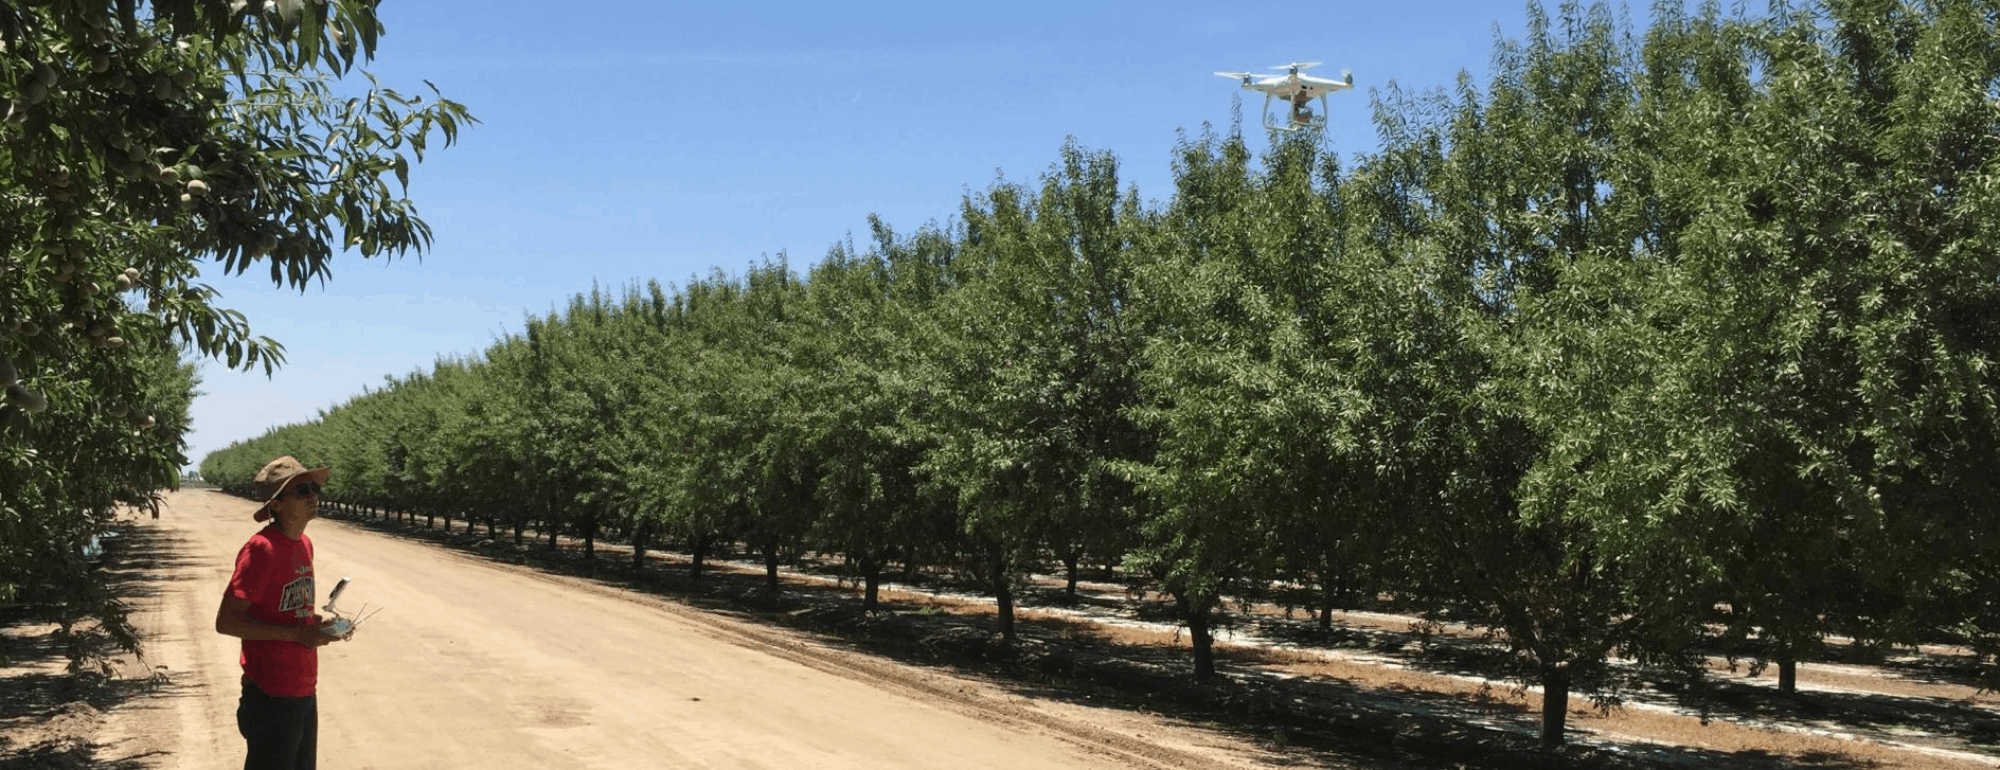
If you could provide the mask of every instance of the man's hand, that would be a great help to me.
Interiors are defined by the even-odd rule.
[[[297,632],[293,641],[312,647],[319,647],[341,639],[340,637],[331,636],[323,630],[331,622],[323,622],[312,626],[302,627],[294,627]]]
[[[351,630],[346,634],[330,634],[327,629],[339,621],[328,619],[321,615],[315,613],[313,617],[313,627],[322,634],[327,636],[334,641],[347,641],[351,636]]]
[[[292,641],[312,647],[318,647],[336,639],[319,630],[325,624],[315,615],[315,625],[306,626],[270,624],[254,620],[248,616],[249,601],[225,596],[218,609],[216,628],[218,633],[247,640],[277,640]]]

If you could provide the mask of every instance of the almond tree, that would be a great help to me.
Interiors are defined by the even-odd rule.
[[[1772,218],[1818,220],[1856,192],[1837,145],[1865,142],[1857,138],[1817,139],[1820,129],[1836,127],[1843,87],[1831,87],[1822,51],[1799,37],[1812,23],[1780,33],[1792,20],[1724,18],[1713,6],[1694,16],[1662,6],[1645,42],[1645,72],[1634,80],[1639,102],[1625,149],[1638,161],[1625,188],[1643,200],[1645,250],[1654,261],[1640,307],[1652,337],[1640,347],[1651,352],[1645,379],[1624,381],[1626,426],[1642,414],[1672,425],[1650,429],[1648,451],[1624,464],[1663,481],[1653,494],[1662,505],[1634,504],[1650,518],[1691,523],[1682,536],[1701,543],[1693,557],[1711,577],[1712,600],[1727,607],[1725,640],[1759,639],[1753,655],[1778,663],[1780,690],[1793,691],[1797,660],[1809,658],[1846,603],[1861,590],[1853,550],[1829,489],[1812,481],[1800,446],[1788,437],[1819,431],[1840,396],[1820,387],[1832,358],[1817,359],[1820,339],[1787,338],[1803,329],[1776,323],[1800,292],[1792,265],[1816,260],[1802,239],[1777,235]],[[1798,194],[1772,197],[1773,183],[1798,186]],[[1802,132],[1801,115],[1811,115],[1816,127]],[[1776,76],[1753,80],[1753,66]]]
[[[689,545],[694,557],[693,574],[697,577],[712,546],[729,536],[749,516],[753,485],[760,475],[749,450],[757,441],[763,417],[753,410],[760,405],[746,391],[755,381],[755,358],[742,348],[759,332],[746,324],[748,316],[742,282],[717,270],[708,279],[692,282],[682,290],[673,341],[662,351],[675,359],[660,370],[668,374],[662,395],[670,400],[658,412],[662,435],[670,438],[669,474],[664,483],[670,528]]]
[[[746,352],[753,353],[756,363],[745,371],[744,396],[749,413],[761,416],[751,451],[750,486],[753,491],[746,507],[749,518],[741,524],[743,533],[764,555],[766,591],[778,591],[780,565],[803,548],[817,514],[814,499],[820,464],[810,437],[809,402],[817,374],[799,354],[805,312],[806,286],[783,259],[751,267],[746,276]]]
[[[912,429],[909,414],[920,406],[915,328],[943,291],[930,267],[949,261],[949,254],[899,248],[895,234],[878,220],[871,220],[877,247],[859,254],[850,246],[837,246],[811,271],[803,308],[809,333],[801,335],[796,353],[814,375],[804,419],[817,474],[814,491],[816,515],[810,540],[822,550],[842,553],[862,580],[864,611],[876,610],[881,577],[899,533],[910,531],[910,518],[934,516],[940,503],[920,476],[919,467],[929,448],[925,432]]]
[[[1542,745],[1560,746],[1571,690],[1603,695],[1614,682],[1607,660],[1619,652],[1686,669],[1685,644],[1702,606],[1698,519],[1657,513],[1673,501],[1659,492],[1672,479],[1653,450],[1673,425],[1636,396],[1666,354],[1643,311],[1648,263],[1636,256],[1640,233],[1627,157],[1619,153],[1632,102],[1630,49],[1619,37],[1608,7],[1565,4],[1553,20],[1532,6],[1527,40],[1498,46],[1490,92],[1482,96],[1465,82],[1446,124],[1421,129],[1388,151],[1406,157],[1418,215],[1408,220],[1431,252],[1457,264],[1460,280],[1444,283],[1435,295],[1458,320],[1458,341],[1438,351],[1445,383],[1456,379],[1464,389],[1447,410],[1459,440],[1432,505],[1413,507],[1404,523],[1423,567],[1408,574],[1410,588],[1451,619],[1493,629],[1515,654],[1521,676],[1543,688]]]
[[[1128,527],[1135,498],[1129,482],[1114,473],[1116,464],[1137,458],[1145,441],[1128,414],[1136,400],[1139,335],[1131,319],[1133,254],[1129,235],[1138,208],[1134,197],[1120,193],[1115,158],[1068,144],[1037,192],[1001,182],[963,206],[964,231],[958,265],[967,282],[954,290],[927,362],[936,383],[936,446],[924,462],[928,475],[955,498],[968,558],[999,604],[1002,637],[1013,640],[1013,585],[1047,549],[1065,566],[1070,596],[1074,596],[1079,562],[1087,550],[1108,551]]]
[[[1992,13],[1957,4],[1830,2],[1762,19],[1673,18],[1655,34],[1657,69],[1699,73],[1696,83],[1662,75],[1647,82],[1660,111],[1656,158],[1660,208],[1680,225],[1669,245],[1688,291],[1672,309],[1687,329],[1692,381],[1731,440],[1727,457],[1731,539],[1722,552],[1730,635],[1758,638],[1755,657],[1778,665],[1781,691],[1795,690],[1797,663],[1815,657],[1825,634],[1840,633],[1874,643],[1945,638],[1990,646],[1994,631],[1989,517],[1974,513],[1995,490],[1983,468],[1992,461],[1994,427],[1991,316],[1993,305],[1993,160],[2000,147],[1990,86],[1999,70]]]
[[[636,323],[634,295],[629,291],[622,302],[594,286],[590,293],[573,297],[562,323],[565,333],[555,351],[552,405],[559,407],[557,419],[566,455],[557,465],[567,468],[574,492],[559,502],[576,515],[587,558],[594,558],[599,530],[621,510],[629,511],[634,505],[633,477],[627,469],[650,463],[654,452],[638,435],[636,417],[642,412],[643,392],[653,384],[652,374],[630,365],[644,344],[644,326]]]
[[[503,488],[507,498],[496,502],[496,511],[501,521],[509,526],[515,547],[525,547],[525,528],[543,513],[541,486],[545,479],[534,470],[540,457],[534,450],[535,436],[531,419],[535,392],[528,387],[533,366],[532,352],[524,335],[506,335],[487,349],[481,371],[489,381],[488,391],[492,396],[497,415],[493,421],[495,460],[489,471],[502,479],[509,479]]]
[[[1177,599],[1194,636],[1197,673],[1212,674],[1210,615],[1227,597],[1257,597],[1272,578],[1318,584],[1320,623],[1327,627],[1341,592],[1386,580],[1408,509],[1439,498],[1439,429],[1451,423],[1438,396],[1458,383],[1435,381],[1458,335],[1455,320],[1440,303],[1455,287],[1431,278],[1436,262],[1418,259],[1415,206],[1397,206],[1397,156],[1363,161],[1361,173],[1347,177],[1311,132],[1277,138],[1254,174],[1241,136],[1185,145],[1176,172],[1177,194],[1148,242],[1160,246],[1160,259],[1143,275],[1149,335],[1143,416],[1158,434],[1159,452],[1151,463],[1131,466],[1155,508],[1145,523],[1143,545],[1131,559]]]
[[[446,400],[439,407],[440,423],[435,439],[440,490],[446,502],[466,519],[468,532],[479,519],[485,521],[488,537],[493,537],[504,511],[513,504],[518,476],[510,442],[514,403],[503,395],[492,365],[479,359],[440,361],[432,374]]]
[[[1270,370],[1247,349],[1223,343],[1246,329],[1245,318],[1262,304],[1257,290],[1243,279],[1244,260],[1253,251],[1245,219],[1257,202],[1248,149],[1239,135],[1219,140],[1211,135],[1181,145],[1175,165],[1175,193],[1153,232],[1143,238],[1142,247],[1157,251],[1139,279],[1147,335],[1140,378],[1143,398],[1135,413],[1141,426],[1157,435],[1156,453],[1121,465],[1143,495],[1136,546],[1125,563],[1172,597],[1190,632],[1196,676],[1213,676],[1213,614],[1224,599],[1275,575],[1277,534],[1264,470],[1275,465],[1273,440],[1283,439],[1246,423],[1259,415],[1243,398],[1246,394],[1271,394]]]
[[[148,3],[87,2],[10,4],[0,8],[0,79],[9,95],[0,125],[0,352],[0,378],[8,392],[0,411],[0,453],[10,470],[0,477],[0,575],[0,602],[20,599],[16,553],[73,552],[105,526],[113,506],[155,504],[157,489],[174,485],[185,462],[181,440],[192,379],[153,359],[160,352],[186,348],[234,368],[273,367],[283,359],[277,343],[250,333],[246,318],[215,303],[214,292],[197,283],[197,266],[206,261],[232,272],[268,267],[274,284],[300,288],[329,276],[336,252],[389,257],[428,247],[431,234],[402,192],[435,132],[449,144],[471,116],[451,101],[410,96],[372,85],[345,99],[334,83],[373,56],[380,31],[372,3],[225,3],[167,0]],[[71,570],[38,578],[36,602],[64,603],[92,592],[86,572]],[[141,434],[117,439],[125,448],[100,447],[113,424]],[[189,390],[167,395],[153,388],[171,381]]]

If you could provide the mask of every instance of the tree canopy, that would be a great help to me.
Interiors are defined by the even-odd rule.
[[[283,361],[281,345],[253,333],[244,315],[216,304],[215,291],[199,282],[201,266],[235,273],[267,268],[274,285],[299,289],[330,276],[335,255],[394,257],[428,248],[432,235],[406,196],[410,171],[439,135],[448,146],[473,119],[464,107],[438,95],[418,96],[348,78],[373,57],[381,30],[373,0],[242,2],[163,0],[152,2],[9,3],[0,7],[0,79],[6,98],[0,128],[0,382],[6,389],[0,428],[0,603],[23,602],[98,615],[121,629],[117,613],[86,574],[81,553],[108,526],[116,506],[155,506],[159,489],[177,486],[196,377],[185,357],[268,371]]]

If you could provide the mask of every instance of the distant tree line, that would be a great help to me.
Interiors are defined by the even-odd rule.
[[[1940,641],[2000,650],[2000,422],[2000,36],[1994,3],[1831,0],[1752,17],[1661,1],[1639,35],[1603,4],[1531,8],[1526,37],[1497,44],[1490,84],[1421,95],[1389,87],[1374,100],[1381,150],[1341,161],[1307,132],[1281,136],[1257,159],[1240,135],[1201,134],[1178,145],[1170,199],[1151,205],[1120,185],[1115,158],[1070,144],[1035,185],[1001,181],[966,199],[953,223],[899,234],[875,219],[865,246],[841,244],[801,274],[781,259],[689,281],[590,291],[473,358],[451,358],[205,459],[203,477],[236,486],[279,453],[334,466],[330,497],[555,534],[686,546],[698,561],[717,541],[749,542],[772,568],[807,550],[845,555],[872,603],[891,565],[938,564],[979,576],[999,601],[999,632],[1012,636],[1014,591],[1037,565],[1115,564],[1173,600],[1192,637],[1195,672],[1213,674],[1212,627],[1238,601],[1277,583],[1312,587],[1320,616],[1382,598],[1498,633],[1525,679],[1544,687],[1544,742],[1559,744],[1569,694],[1601,692],[1615,657],[1698,678],[1703,650],[1743,642],[1789,686],[1832,634],[1875,645]]]

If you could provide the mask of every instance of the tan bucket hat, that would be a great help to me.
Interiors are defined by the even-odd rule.
[[[256,475],[253,481],[253,488],[256,495],[265,501],[252,517],[257,521],[266,521],[271,517],[269,506],[293,479],[304,476],[316,484],[323,484],[330,473],[330,467],[307,469],[292,456],[286,454],[265,465]]]

